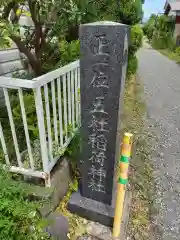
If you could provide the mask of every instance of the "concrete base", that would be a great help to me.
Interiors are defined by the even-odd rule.
[[[47,219],[49,223],[45,230],[49,235],[52,239],[59,240],[68,240],[67,233],[68,235],[69,226],[67,218],[60,214],[56,213],[50,213]]]
[[[67,159],[59,159],[59,163],[57,163],[53,170],[51,174],[51,187],[49,188],[32,184],[22,183],[24,186],[24,188],[29,199],[34,200],[39,200],[44,202],[43,207],[39,210],[42,216],[45,217],[49,215],[49,213],[53,212],[59,204],[61,199],[65,196],[67,192],[69,187],[69,183],[71,179],[70,174],[69,164]]]
[[[116,238],[113,238],[112,233],[112,229],[114,217],[114,209],[101,203],[95,201],[90,199],[83,198],[79,193],[74,193],[71,198],[68,205],[69,210],[70,210],[76,213],[81,216],[94,221],[89,223],[87,227],[87,231],[89,238],[87,236],[87,239],[112,240]],[[117,238],[116,239],[119,240],[124,240],[126,239],[126,235],[127,227],[129,219],[129,215],[131,206],[132,194],[130,191],[126,191],[124,208],[123,211],[122,221],[121,226],[121,235]],[[82,237],[82,238],[79,239],[86,239]]]
[[[81,192],[75,192],[77,193],[73,193],[69,201],[68,206],[68,210],[79,215],[79,216],[83,217],[92,221],[98,222],[106,226],[112,226],[113,224],[114,213],[114,209],[110,206],[94,200],[87,198],[83,197],[80,193]]]
[[[126,240],[127,237],[126,236],[127,228],[129,219],[129,215],[131,206],[132,194],[130,191],[127,191],[125,197],[125,202],[124,206],[122,219],[121,226],[121,231],[120,236],[116,237],[118,238],[113,238],[112,233],[112,228],[107,227],[95,222],[90,222],[87,227],[87,233],[91,236],[95,237],[96,240],[96,238],[99,240]]]

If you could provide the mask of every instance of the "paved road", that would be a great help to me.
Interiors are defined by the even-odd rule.
[[[177,239],[180,240],[180,68],[177,64],[153,49],[146,43],[143,48],[137,54],[139,61],[139,74],[141,79],[144,83],[146,100],[148,115],[148,122],[152,127],[155,126],[157,138],[153,159],[154,169],[155,167],[154,173],[157,184],[157,193],[156,200],[160,207],[158,215],[154,221],[162,234],[157,234],[155,239],[168,240],[173,240]]]

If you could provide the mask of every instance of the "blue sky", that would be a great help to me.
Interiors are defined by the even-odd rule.
[[[163,8],[166,0],[145,0],[144,9],[144,18],[146,19],[153,13],[163,12]]]

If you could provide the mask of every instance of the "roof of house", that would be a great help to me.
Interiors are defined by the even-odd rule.
[[[180,0],[166,0],[166,2],[164,8],[164,14],[168,15],[169,16],[176,16],[177,14],[177,10],[179,13],[180,9]]]
[[[180,10],[180,0],[166,0],[164,8],[166,10],[169,5],[170,5],[172,11],[175,11]]]
[[[180,10],[180,2],[172,2],[174,3],[170,3],[171,11],[176,11]]]

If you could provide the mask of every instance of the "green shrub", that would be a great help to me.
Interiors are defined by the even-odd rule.
[[[127,72],[127,76],[129,76],[136,73],[136,72],[138,68],[138,61],[136,56],[134,55],[129,55],[128,64]]]
[[[143,32],[140,26],[141,25],[135,25],[131,27],[131,40],[129,50],[130,54],[134,55],[137,51],[142,45],[143,36]]]
[[[151,41],[153,36],[154,28],[152,25],[148,30],[147,35],[148,40]]]
[[[45,73],[53,70],[63,66],[74,61],[78,59],[80,54],[80,45],[79,40],[74,40],[70,42],[64,41],[66,40],[62,40],[58,43],[52,43],[49,45],[49,49],[44,53],[43,58],[43,68]],[[51,57],[51,62],[49,61],[49,57]]]
[[[154,14],[152,14],[147,22],[144,24],[143,29],[144,34],[146,35],[149,41],[151,41],[153,36],[153,34],[155,27],[157,19],[157,16]]]
[[[38,204],[29,201],[25,198],[25,194],[23,189],[21,185],[17,183],[12,182],[10,175],[6,172],[0,168],[0,228],[0,240],[40,240],[51,239],[41,230],[47,225],[47,221],[41,219],[37,211]]]
[[[127,72],[127,76],[130,76],[131,74],[135,74],[137,70],[138,66],[138,61],[135,55],[137,51],[142,45],[143,36],[143,32],[140,26],[138,24],[131,27],[131,39],[129,48],[128,65]]]
[[[143,16],[142,4],[142,0],[120,0],[119,7],[118,9],[117,6],[116,2],[115,0],[115,5],[116,7],[115,12],[116,10],[122,23],[129,25],[132,25],[140,22]],[[110,1],[108,2],[112,2],[114,1]]]
[[[61,60],[57,63],[56,67],[60,67],[72,62],[73,61],[77,60],[78,58],[79,60],[80,54],[80,44],[79,40],[74,40],[76,41],[72,41],[68,43],[67,41],[61,41],[60,44],[60,52]]]
[[[167,49],[167,48],[173,51],[175,50],[176,46],[175,40],[170,33],[168,33],[160,32],[156,31],[153,36],[152,41],[152,46],[157,49]]]
[[[16,90],[9,90],[10,104],[11,102],[12,111],[15,127],[16,130],[18,143],[20,152],[24,151],[27,147],[25,139],[25,135],[22,117],[21,109],[18,94]],[[37,125],[37,120],[35,104],[34,96],[32,91],[23,91],[23,96],[26,113],[27,120],[30,139],[32,144],[39,136],[39,131]],[[12,162],[16,161],[16,157],[15,150],[13,142],[11,130],[6,107],[1,107],[0,110],[0,119],[3,129],[3,131],[8,151],[8,153],[9,157]],[[4,162],[4,155],[0,153],[0,163]],[[0,151],[1,153],[1,149],[0,147]]]
[[[70,144],[66,150],[65,152],[65,156],[67,156],[70,161],[70,165],[71,171],[73,178],[79,178],[79,167],[78,169],[79,156],[81,149],[81,135],[79,130],[75,135]]]
[[[154,26],[151,24],[145,24],[143,27],[143,31],[144,33],[147,37],[149,41],[152,41],[152,39],[154,31]]]
[[[145,25],[144,24],[143,30],[147,37],[151,42],[152,39],[152,46],[157,49],[165,49],[167,48],[173,51],[174,51],[176,47],[176,43],[174,38],[173,37],[174,25],[174,21],[172,21],[171,22],[170,17],[164,15],[160,16],[157,16],[153,14],[151,16]]]
[[[160,36],[154,35],[152,39],[152,46],[156,49],[166,49],[167,47],[167,43],[166,39],[162,36]]]
[[[42,170],[42,161],[40,143],[39,136],[39,132],[37,118],[35,103],[33,92],[28,90],[23,90],[23,96],[27,122],[29,135],[31,144],[31,148],[34,161],[34,166],[36,170]],[[9,93],[10,100],[14,122],[15,127],[17,135],[17,139],[20,152],[21,152],[22,156],[23,167],[30,168],[30,162],[29,155],[27,149],[27,144],[25,138],[25,134],[22,116],[20,104],[18,95],[17,90],[10,90]],[[9,158],[12,164],[16,164],[16,155],[10,126],[6,107],[2,107],[0,110],[0,121],[2,125]],[[55,141],[52,141],[52,151],[53,157],[59,156],[63,154],[65,150],[64,147],[60,147]],[[49,94],[50,113],[52,128],[54,127],[52,119],[53,114],[52,107],[52,99]],[[0,144],[0,163],[5,163],[5,157],[2,149]],[[45,110],[44,112],[45,123],[45,127],[47,130],[47,124]],[[42,92],[43,105],[45,104],[44,93]],[[54,133],[52,130],[52,139],[54,139]],[[72,127],[69,132],[68,134],[72,133]],[[58,97],[56,93],[56,102]],[[51,159],[50,155],[48,159]],[[49,88],[49,92],[51,91]]]
[[[167,45],[170,50],[175,51],[176,47],[176,41],[174,37],[170,36],[169,36],[167,40]]]
[[[179,56],[180,56],[180,47],[178,47],[175,49],[175,53]]]

